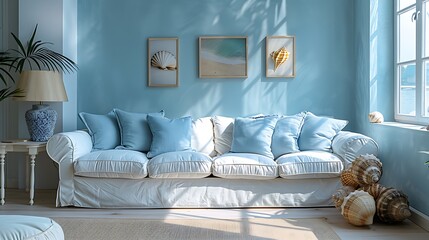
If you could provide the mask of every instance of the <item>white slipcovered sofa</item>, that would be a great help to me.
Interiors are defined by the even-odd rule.
[[[348,122],[329,118],[319,117],[307,112],[291,116],[276,116],[274,121],[270,116],[247,118],[233,118],[217,116],[201,118],[194,120],[180,118],[180,125],[175,125],[178,119],[170,120],[161,116],[140,115],[140,123],[132,118],[124,119],[122,115],[137,116],[138,114],[117,110],[107,115],[80,115],[89,131],[80,130],[55,134],[47,143],[47,153],[59,166],[59,181],[56,205],[96,208],[229,208],[252,207],[307,207],[332,206],[331,195],[340,185],[339,176],[341,171],[357,157],[362,154],[378,154],[378,147],[373,139],[358,133],[341,131]],[[108,128],[97,120],[93,126],[89,122],[90,117],[109,117],[109,124],[115,125],[116,118],[120,141],[101,149],[95,146],[108,137],[101,138]],[[136,150],[136,140],[148,129],[152,132],[149,152]],[[190,146],[184,149],[176,149],[175,141],[183,121],[191,124],[183,134],[190,140],[184,144]],[[171,128],[166,130],[162,124],[167,124]],[[133,131],[145,124],[145,128]],[[312,145],[319,145],[314,150]]]

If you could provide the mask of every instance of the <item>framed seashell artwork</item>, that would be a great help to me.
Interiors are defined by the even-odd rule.
[[[296,59],[295,42],[295,36],[266,36],[266,77],[271,78],[292,78],[296,76],[295,57]]]
[[[178,38],[148,38],[148,87],[177,87],[179,84],[179,42]]]
[[[247,78],[247,64],[248,60],[247,51],[247,36],[204,36],[199,38],[199,78]]]

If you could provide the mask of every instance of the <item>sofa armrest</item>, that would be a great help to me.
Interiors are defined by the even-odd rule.
[[[78,131],[60,133],[56,134],[50,138],[47,144],[47,153],[51,159],[59,164],[63,163],[65,161],[72,163],[77,158],[91,152],[93,146],[90,135],[86,131],[76,130]]]
[[[93,146],[90,135],[87,132],[78,130],[78,131],[60,133],[56,134],[49,139],[46,149],[49,157],[58,164],[59,178],[56,206],[64,206],[73,205],[74,197],[74,167],[73,162],[79,157],[91,152]]]
[[[365,154],[372,154],[377,157],[378,153],[378,144],[371,138],[367,136],[360,134],[352,132],[344,131],[340,131],[334,138],[332,144],[332,148],[334,153],[340,156],[344,160],[345,168],[346,168],[359,156]]]
[[[91,152],[93,146],[90,135],[86,131],[77,130],[77,131],[58,133],[54,135],[48,140],[46,149],[49,157],[58,164],[59,178],[60,182],[59,186],[70,185],[69,189],[73,189],[72,184],[73,184],[74,168],[73,164],[76,159],[86,154]]]

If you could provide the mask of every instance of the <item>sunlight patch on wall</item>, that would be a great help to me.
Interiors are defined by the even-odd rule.
[[[377,39],[378,39],[377,35],[378,23],[378,0],[373,0],[375,1],[371,1],[370,10],[370,80],[369,78],[370,84],[370,104],[369,108],[370,112],[379,110],[377,108],[377,89],[378,81],[377,83],[378,65],[377,59],[378,55],[378,43]]]

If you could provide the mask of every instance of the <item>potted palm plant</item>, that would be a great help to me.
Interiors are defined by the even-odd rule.
[[[40,103],[33,105],[33,108],[26,112],[25,116],[31,141],[47,141],[53,133],[57,117],[57,113],[47,105],[41,103],[48,101],[67,101],[67,97],[60,72],[69,73],[77,71],[77,64],[72,60],[61,54],[47,48],[47,46],[52,43],[39,41],[35,39],[38,25],[36,25],[30,39],[24,44],[15,34],[11,33],[18,49],[12,49],[2,55],[0,67],[0,79],[6,84],[6,79],[11,79],[15,83],[12,72],[14,71],[20,75],[20,80],[16,89],[6,88],[0,91],[4,99],[10,97],[21,97],[16,100],[31,101],[35,101]]]
[[[44,45],[53,44],[48,42],[43,42],[39,40],[35,40],[35,36],[37,31],[37,24],[31,36],[25,47],[24,45],[15,34],[11,33],[15,41],[18,46],[18,49],[12,49],[11,52],[12,53],[11,60],[11,65],[17,72],[22,73],[27,66],[31,70],[35,69],[40,70],[56,71],[70,73],[77,71],[77,66],[75,62],[61,54],[51,50]]]
[[[31,37],[25,46],[15,34],[11,33],[19,49],[14,49],[4,52],[0,52],[0,79],[5,86],[4,88],[0,89],[0,102],[10,97],[21,97],[23,92],[21,89],[12,89],[12,87],[8,87],[8,83],[15,83],[15,80],[11,73],[13,71],[17,72],[20,74],[28,68],[30,70],[43,70],[64,72],[71,73],[77,71],[77,66],[75,62],[68,58],[58,53],[47,48],[45,45],[52,44],[48,42],[43,42],[39,40],[35,40],[38,25],[36,25]]]
[[[12,89],[12,87],[7,87],[10,82],[14,83],[15,82],[13,77],[12,76],[9,72],[11,65],[11,58],[7,52],[0,52],[0,77],[1,81],[4,86],[4,87],[0,89],[0,102],[10,97],[20,97],[22,92],[22,90],[18,89]]]

